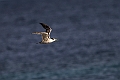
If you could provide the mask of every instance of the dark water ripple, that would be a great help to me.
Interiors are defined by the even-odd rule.
[[[102,79],[108,79],[112,80],[116,78],[117,79],[119,79],[120,78],[119,75],[120,67],[119,69],[120,64],[112,64],[107,65],[92,65],[88,67],[79,68],[65,69],[54,71],[50,72],[52,71],[40,73],[41,72],[27,72],[29,73],[24,72],[18,73],[20,72],[14,73],[9,73],[11,74],[7,73],[6,75],[6,73],[3,75],[1,75],[1,79],[12,79],[14,80],[21,79],[19,80],[28,79],[26,80],[31,79],[29,80],[36,79],[80,79],[78,78],[85,79],[99,79],[97,80]],[[115,69],[118,68],[118,70]]]
[[[34,0],[18,1],[14,0],[10,1],[6,0],[0,2],[0,45],[1,43],[0,52],[0,80],[20,80],[55,79],[69,79],[100,80],[120,80],[119,74],[120,70],[120,53],[119,55],[120,49],[120,29],[119,25],[120,25],[119,9],[120,5],[119,4],[119,0],[103,0],[97,1],[91,0],[87,1],[83,0],[74,0],[76,1],[71,0],[67,1],[59,0],[60,1],[52,0],[48,1],[48,0]],[[49,25],[53,28],[53,32],[51,33],[51,37],[58,38],[58,41],[51,44],[44,45],[42,44],[35,44],[41,40],[41,36],[35,35],[30,34],[36,31],[45,31],[39,24],[39,22],[44,22]]]

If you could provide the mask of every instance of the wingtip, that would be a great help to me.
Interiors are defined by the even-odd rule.
[[[39,32],[34,32],[31,34],[37,34]]]
[[[36,34],[40,35],[42,33],[40,32],[34,32],[31,34]]]
[[[36,33],[32,33],[30,34],[34,34]]]
[[[41,21],[39,24],[43,24]]]

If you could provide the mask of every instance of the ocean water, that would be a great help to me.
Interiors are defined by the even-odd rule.
[[[119,55],[120,49],[120,9],[119,0],[58,0],[60,1],[54,0],[28,0],[24,1],[24,0],[19,1],[13,0],[1,0],[0,3],[0,46],[0,80],[55,80],[62,79],[67,80],[65,79],[82,80],[120,80],[120,53]],[[52,29],[51,37],[59,39],[58,41],[50,44],[35,44],[41,41],[41,36],[31,34],[32,32],[39,31],[45,31],[39,23],[41,22],[45,23],[50,26],[53,30]]]

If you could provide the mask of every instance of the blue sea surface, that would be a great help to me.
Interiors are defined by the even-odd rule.
[[[120,49],[120,9],[119,0],[58,0],[60,1],[54,0],[23,0],[19,1],[13,0],[2,0],[0,3],[0,46],[0,80],[56,80],[61,79],[68,80],[66,79],[80,80],[120,80],[120,53],[119,55]],[[32,32],[45,31],[41,25],[38,23],[42,22],[50,26],[52,29],[51,37],[59,39],[55,42],[50,44],[35,44],[41,41],[41,35],[33,35]]]

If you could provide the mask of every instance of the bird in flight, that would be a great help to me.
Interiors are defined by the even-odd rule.
[[[54,38],[50,38],[50,34],[52,30],[49,26],[43,23],[38,23],[41,24],[44,29],[46,29],[46,31],[44,32],[34,32],[31,34],[35,34],[43,36],[42,37],[42,41],[38,43],[42,44],[46,44],[51,43],[55,41],[56,41],[58,40]]]

